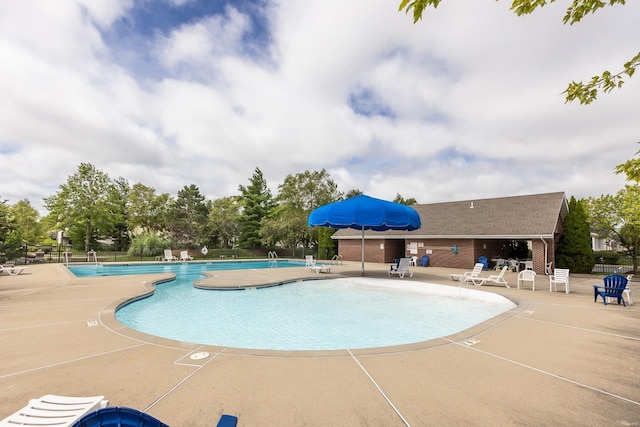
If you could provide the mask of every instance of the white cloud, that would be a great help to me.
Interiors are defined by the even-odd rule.
[[[388,0],[304,2],[288,0],[265,4],[262,11],[272,33],[256,41],[256,22],[238,8],[226,7],[224,14],[179,22],[172,30],[139,39],[153,63],[146,62],[153,75],[115,61],[140,51],[122,52],[126,43],[111,46],[103,34],[120,20],[132,20],[133,1],[104,3],[84,1],[25,1],[0,3],[0,69],[0,196],[14,202],[27,196],[36,207],[85,161],[115,177],[121,176],[175,195],[184,185],[196,184],[210,199],[237,193],[238,184],[246,185],[256,166],[262,170],[274,192],[287,174],[326,168],[344,192],[356,188],[378,197],[393,198],[396,193],[428,202],[557,191],[580,197],[616,192],[625,183],[612,169],[636,153],[639,82],[635,78],[590,106],[566,105],[562,93],[569,80],[586,80],[605,69],[616,70],[636,52],[640,31],[634,21],[640,6],[608,7],[573,26],[562,26],[563,7],[552,4],[527,17],[516,17],[502,2],[446,1],[415,25]],[[387,116],[360,114],[349,105],[356,99],[370,111],[383,110]],[[171,7],[185,6],[187,2],[172,0]]]

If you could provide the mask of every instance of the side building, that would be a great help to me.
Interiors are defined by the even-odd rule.
[[[540,274],[545,274],[545,267],[549,262],[555,267],[555,250],[562,231],[563,220],[568,211],[568,203],[564,192],[470,200],[441,203],[412,205],[421,216],[422,228],[412,231],[365,231],[365,262],[392,263],[396,258],[429,255],[429,266],[470,269],[479,257],[484,256],[488,259],[509,258],[509,249],[511,241],[525,241],[530,249],[534,270]],[[343,229],[336,232],[332,237],[338,241],[338,252],[344,260],[361,261],[361,232],[353,229]]]

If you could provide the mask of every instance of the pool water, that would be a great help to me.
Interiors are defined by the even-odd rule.
[[[185,262],[141,263],[128,264],[124,263],[112,264],[91,264],[67,267],[78,277],[102,276],[121,275],[163,273],[173,273],[179,275],[190,274],[196,272],[222,270],[258,269],[269,268],[282,268],[299,267],[304,266],[304,261],[286,260],[273,260],[271,261],[233,261],[199,262],[195,261]]]
[[[380,347],[420,342],[457,333],[515,307],[512,302],[501,296],[472,289],[397,280],[358,278],[302,281],[268,288],[234,291],[217,291],[196,289],[191,284],[201,276],[197,273],[186,275],[179,280],[158,285],[154,296],[126,305],[117,311],[116,318],[126,326],[153,335],[188,342],[241,348],[279,350],[330,350]]]

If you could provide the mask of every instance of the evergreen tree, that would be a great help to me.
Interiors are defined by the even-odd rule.
[[[274,208],[274,203],[271,191],[267,188],[267,183],[260,169],[256,167],[255,171],[250,180],[250,185],[247,187],[240,185],[238,190],[241,192],[242,212],[240,216],[240,245],[247,247],[262,246],[262,240],[260,234],[261,220],[270,216]]]
[[[183,247],[187,247],[193,244],[199,244],[203,240],[207,233],[206,231],[209,209],[206,202],[206,198],[201,194],[199,189],[196,185],[192,184],[189,186],[185,186],[178,193],[176,198],[169,208],[171,221],[170,228],[172,236],[175,242]]]
[[[563,233],[559,241],[556,251],[556,264],[558,268],[567,268],[576,273],[591,273],[595,264],[595,260],[591,244],[591,237],[586,212],[582,203],[577,201],[572,195],[569,204],[569,211],[566,216],[563,223]]]

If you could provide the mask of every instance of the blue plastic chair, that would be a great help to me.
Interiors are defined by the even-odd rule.
[[[170,427],[163,423],[157,419],[147,414],[131,408],[123,407],[107,407],[88,414],[79,420],[73,427]]]
[[[606,298],[608,297],[617,299],[618,305],[622,301],[623,306],[626,307],[624,299],[622,295],[628,284],[628,279],[625,277],[617,274],[613,274],[604,278],[604,286],[593,285],[594,289],[594,302],[596,302],[598,296],[601,296],[605,306],[607,303]]]
[[[483,256],[480,256],[478,259],[478,263],[482,263],[484,265],[483,270],[488,270],[488,261],[487,257]]]
[[[97,411],[87,414],[76,423],[73,427],[169,427],[168,425],[149,415],[138,410],[126,407],[107,407]],[[216,427],[235,427],[237,424],[237,417],[229,415],[222,415]]]
[[[418,263],[418,265],[426,267],[428,266],[429,256],[427,255],[423,255],[421,259]]]

